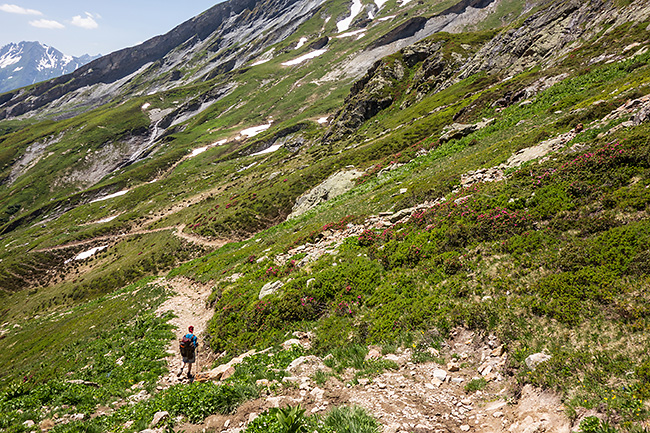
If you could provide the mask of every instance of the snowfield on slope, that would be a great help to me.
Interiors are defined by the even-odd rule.
[[[313,58],[315,58],[323,54],[328,50],[325,49],[319,49],[321,50],[316,50],[311,52],[292,60],[285,62],[282,63],[282,66],[292,66],[297,65]]]
[[[337,28],[339,33],[347,31],[350,27],[352,22],[361,11],[363,7],[363,5],[360,0],[354,0],[351,9],[351,15],[348,17],[338,22],[337,23]]]

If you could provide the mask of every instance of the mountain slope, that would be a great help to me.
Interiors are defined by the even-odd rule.
[[[212,288],[209,303],[215,311],[204,336],[211,352],[224,354],[220,364],[252,349],[265,349],[283,342],[295,331],[311,331],[311,355],[330,359],[334,373],[351,367],[344,358],[362,355],[371,344],[387,352],[408,349],[418,362],[435,362],[437,352],[449,373],[454,368],[479,373],[472,387],[489,386],[516,402],[526,385],[556,391],[563,402],[563,425],[587,428],[643,429],[648,418],[649,241],[650,7],[640,2],[534,2],[503,1],[349,3],[333,1],[282,5],[305,19],[294,27],[274,20],[284,11],[261,2],[241,12],[204,40],[171,48],[159,63],[147,66],[131,77],[66,93],[26,115],[3,120],[0,157],[2,218],[0,264],[4,330],[11,351],[0,352],[4,388],[53,355],[19,327],[60,319],[51,312],[71,309],[95,298],[113,304],[112,292],[164,286],[166,280],[144,280],[126,290],[127,284],[152,275]],[[275,375],[290,355],[280,360],[263,354],[239,370],[238,396],[259,397],[258,368],[267,371],[282,392],[292,393]],[[45,369],[32,389],[4,394],[8,421],[26,396],[42,399],[30,406],[41,420],[58,404],[40,386],[59,379],[60,372]],[[189,393],[222,392],[220,387],[177,387],[156,394],[153,378],[147,378],[153,396],[134,413],[140,430],[156,405],[178,401]],[[348,375],[351,388],[389,364],[359,361]],[[81,379],[115,385],[106,373],[112,363],[71,372]],[[250,24],[250,43],[238,45],[229,39],[244,22]],[[472,425],[478,431],[516,431],[514,420],[504,419],[501,427]],[[123,425],[125,411],[113,418],[100,416],[95,425]],[[499,364],[482,364],[500,344]],[[222,40],[217,51],[192,49]],[[443,418],[451,432],[467,425]],[[85,101],[89,104],[77,114],[66,110]],[[95,405],[82,408],[87,416],[95,415]],[[473,331],[476,340],[454,340]],[[318,205],[306,211],[296,203]]]

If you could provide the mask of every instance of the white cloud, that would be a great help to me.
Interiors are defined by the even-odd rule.
[[[9,4],[2,4],[0,7],[0,11],[17,14],[28,15],[40,15],[38,16],[44,15],[40,11],[36,10],[23,8],[17,5]]]
[[[46,29],[62,29],[66,27],[62,24],[56,21],[52,20],[41,19],[41,20],[30,21],[29,24],[34,27]]]
[[[74,16],[72,19],[71,24],[82,28],[89,29],[95,29],[99,27],[98,23],[94,20],[95,16],[91,13],[85,12],[86,16],[85,18],[80,15]],[[99,15],[96,16],[99,18]]]

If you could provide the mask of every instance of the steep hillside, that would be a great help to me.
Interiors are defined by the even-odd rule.
[[[143,431],[158,411],[168,411],[167,426],[225,431],[285,431],[278,425],[292,417],[319,431],[339,431],[331,419],[347,416],[376,430],[376,419],[389,431],[647,431],[650,405],[649,317],[650,89],[650,7],[642,2],[429,1],[416,2],[295,2],[223,3],[145,46],[91,63],[85,85],[74,74],[41,87],[8,94],[4,99],[0,159],[2,329],[0,427],[27,432],[24,421],[52,422],[54,430]],[[207,383],[186,384],[167,372],[178,364],[160,353],[170,341],[169,318],[158,308],[174,291],[195,301],[166,301],[177,308],[205,301],[214,315],[196,313],[205,347],[200,360]],[[331,415],[326,406],[362,405],[360,413]],[[412,417],[385,410],[392,396],[402,402]],[[273,410],[274,404],[305,407],[315,414]],[[301,372],[292,362],[303,355],[314,367]],[[294,336],[301,349],[283,350],[278,346]],[[93,317],[106,310],[105,325]]]

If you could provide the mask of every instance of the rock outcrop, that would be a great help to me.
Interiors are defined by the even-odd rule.
[[[378,60],[368,71],[365,76],[354,84],[349,94],[346,98],[343,107],[336,115],[323,139],[324,142],[333,142],[341,139],[358,128],[363,123],[388,107],[393,103],[395,85],[404,78],[405,66],[401,60],[396,59],[392,61]]]
[[[497,73],[507,71],[510,76],[536,66],[550,66],[572,50],[580,47],[581,41],[595,35],[600,31],[615,27],[626,22],[641,22],[650,16],[650,6],[642,2],[623,11],[619,10],[616,2],[606,1],[585,2],[577,0],[559,2],[551,1],[546,2],[546,7],[541,8],[523,22],[521,26],[500,33],[489,42],[470,59],[465,64],[462,71],[454,81],[458,81],[480,72]]]
[[[443,133],[439,139],[440,143],[444,143],[450,140],[455,139],[459,139],[464,137],[489,125],[495,121],[495,119],[487,119],[483,121],[473,124],[464,124],[454,123],[448,126],[443,129]]]
[[[338,196],[346,192],[355,186],[353,180],[363,175],[363,172],[352,169],[335,173],[329,177],[323,182],[305,194],[298,198],[288,219],[292,219],[305,213],[319,204]]]

